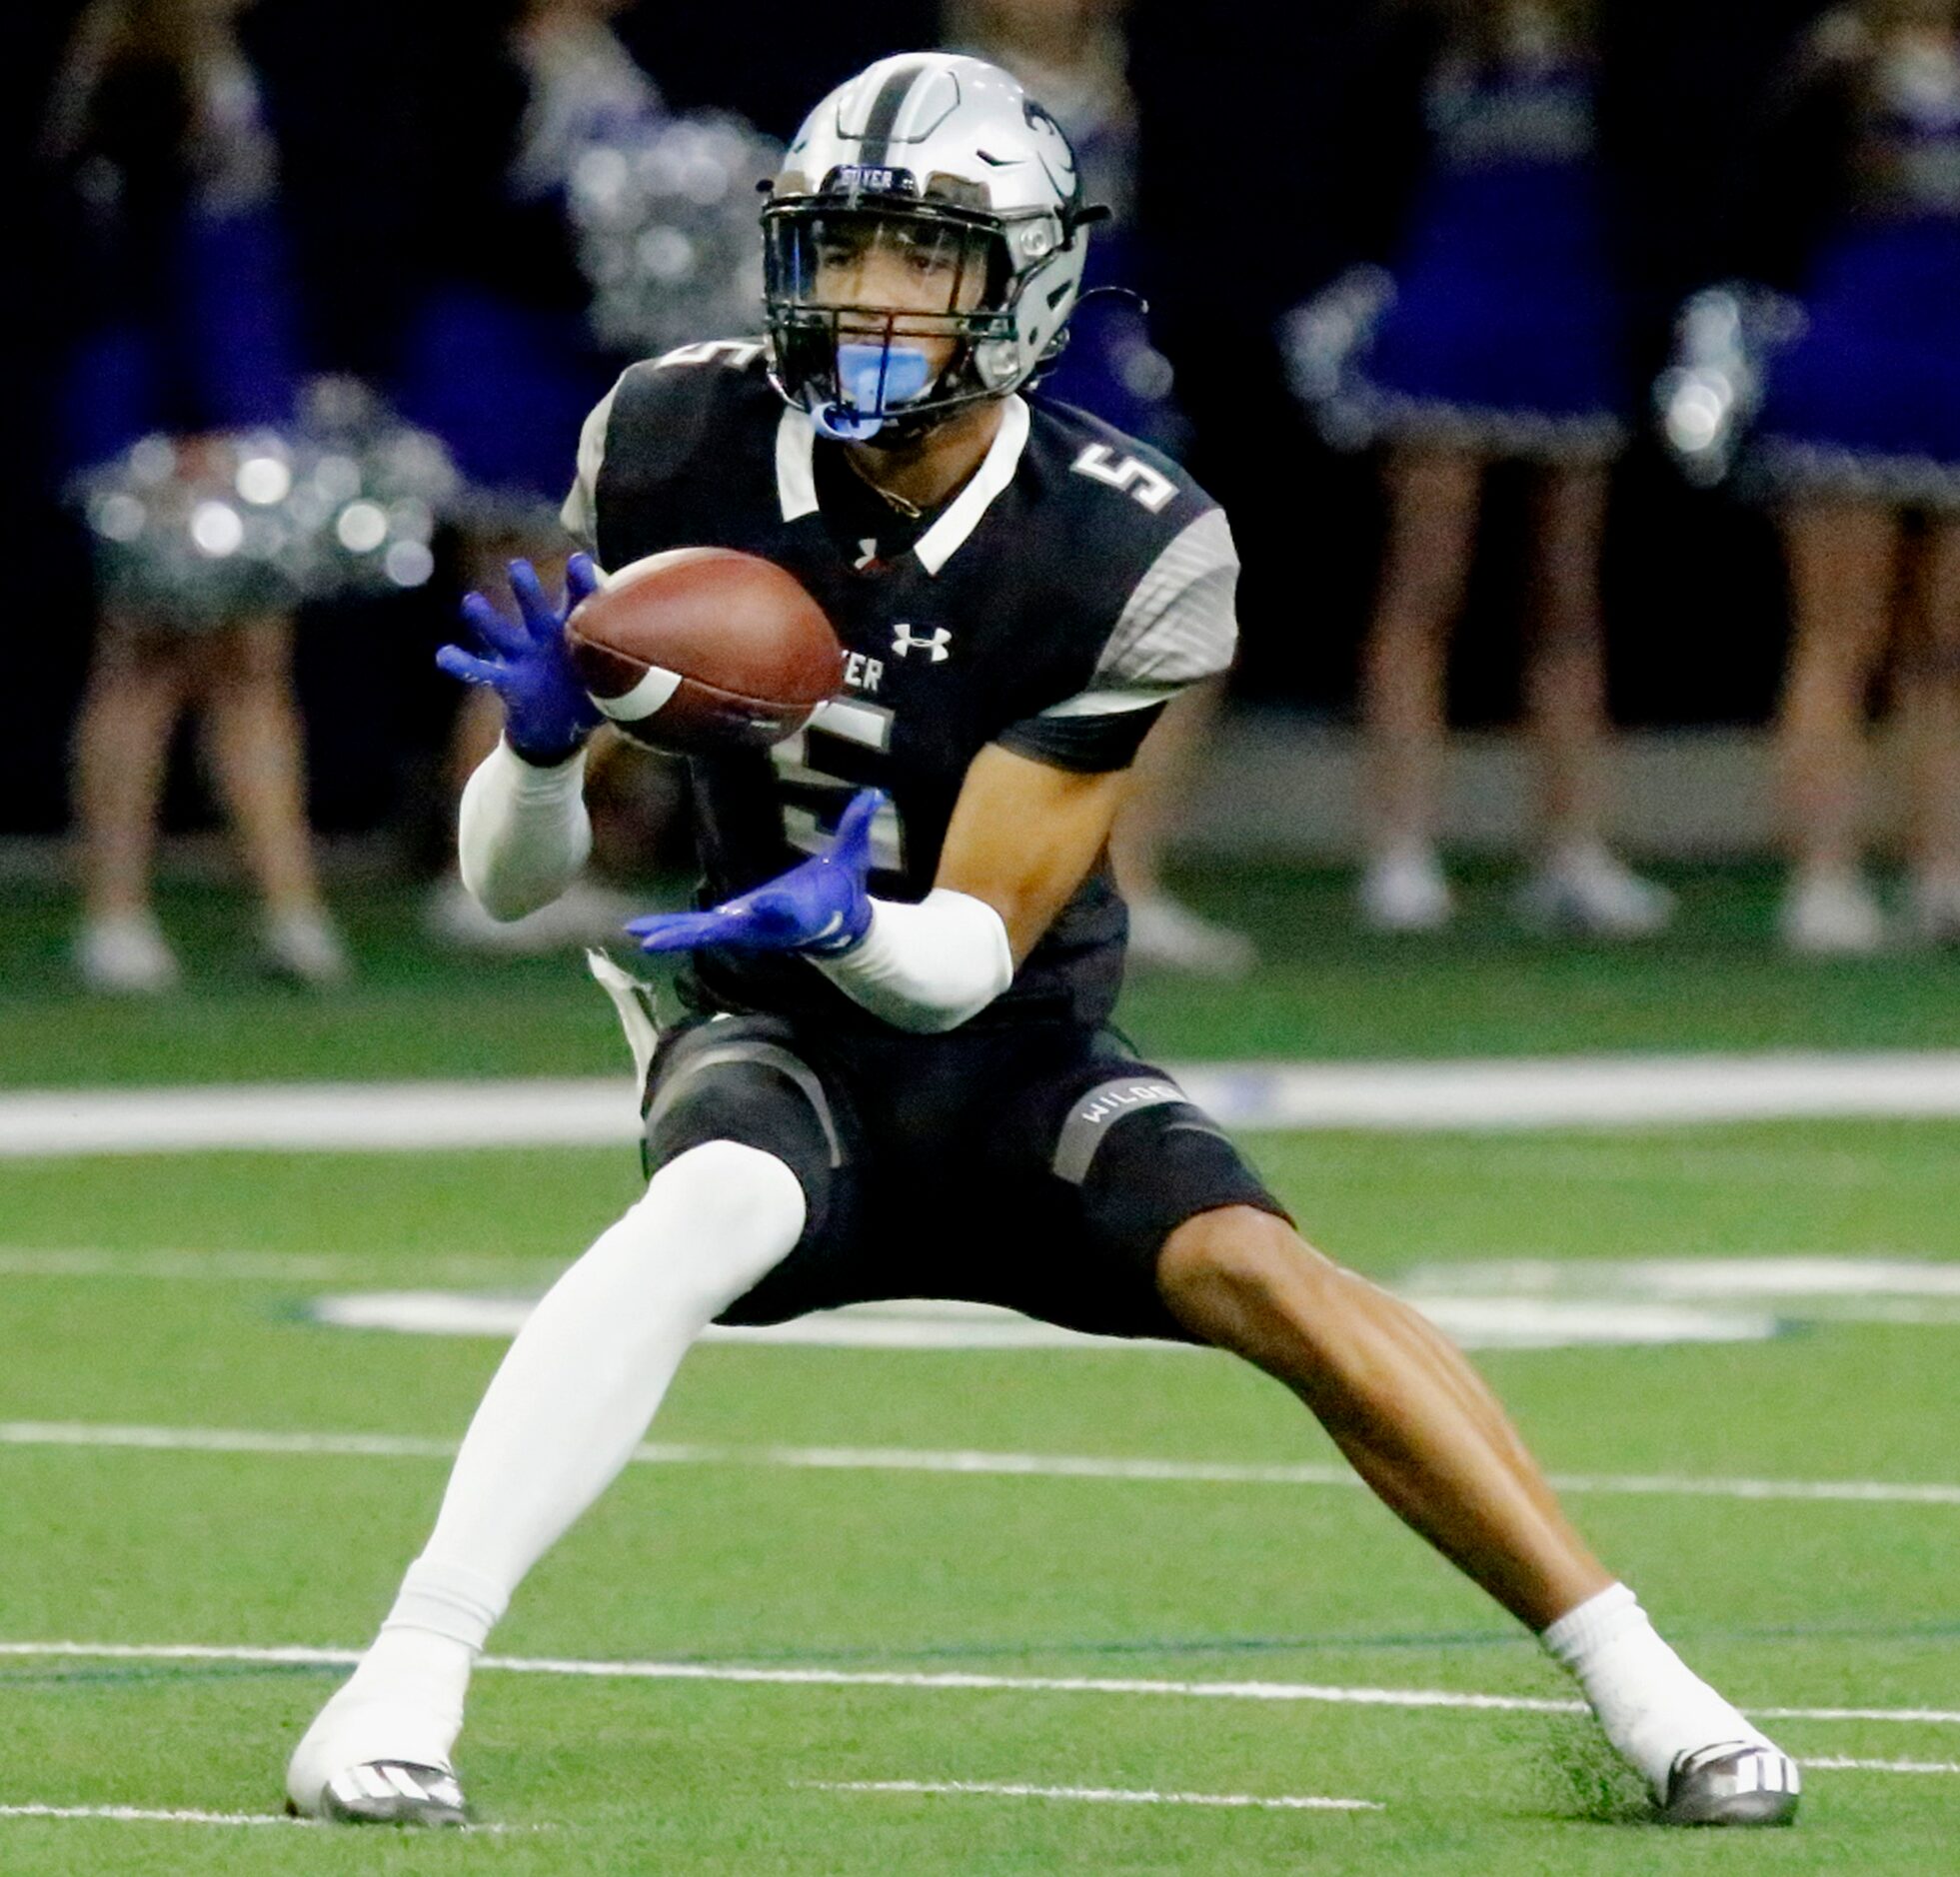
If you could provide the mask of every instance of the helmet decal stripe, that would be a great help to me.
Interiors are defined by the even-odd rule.
[[[923,60],[901,65],[885,79],[868,115],[860,161],[868,168],[882,167],[889,162],[891,141],[907,97],[916,81],[933,69]]]

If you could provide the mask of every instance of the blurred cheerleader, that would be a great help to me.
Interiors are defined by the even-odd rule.
[[[948,0],[942,12],[946,43],[1002,66],[1051,109],[1075,149],[1087,199],[1111,212],[1090,243],[1085,287],[1132,287],[1139,271],[1133,219],[1137,139],[1134,103],[1126,77],[1125,0]],[[1223,700],[1216,684],[1191,689],[1172,703],[1138,755],[1130,795],[1111,835],[1111,862],[1129,910],[1129,955],[1135,963],[1222,977],[1243,976],[1257,960],[1246,935],[1206,920],[1169,892],[1161,877],[1161,856],[1191,775]],[[1073,322],[1068,348],[1038,388],[1174,455],[1184,440],[1184,422],[1172,399],[1172,367],[1150,342],[1142,308],[1131,298],[1094,299]]]
[[[1795,627],[1779,720],[1780,772],[1792,874],[1781,918],[1785,941],[1802,952],[1853,953],[1875,949],[1888,937],[1885,916],[1863,872],[1862,796],[1866,699],[1889,650],[1907,754],[1910,874],[1904,931],[1924,941],[1960,943],[1960,6],[1953,0],[1872,0],[1825,17],[1810,35],[1761,142],[1736,227],[1752,277],[1797,294],[1805,314],[1798,337],[1772,356],[1749,462],[1779,500],[1791,585]]]
[[[1651,934],[1668,920],[1669,896],[1631,874],[1602,844],[1599,770],[1607,727],[1598,574],[1611,464],[1625,443],[1632,402],[1620,300],[1607,250],[1597,143],[1591,6],[1584,0],[1413,0],[1385,9],[1379,79],[1394,98],[1385,107],[1370,88],[1367,115],[1392,122],[1400,98],[1420,101],[1405,148],[1416,153],[1390,243],[1358,238],[1357,251],[1385,250],[1390,270],[1360,269],[1294,318],[1288,342],[1296,372],[1329,439],[1345,447],[1385,442],[1388,531],[1376,608],[1363,653],[1362,710],[1368,750],[1369,856],[1360,891],[1363,918],[1378,931],[1420,931],[1444,926],[1454,909],[1436,851],[1437,799],[1445,738],[1445,652],[1472,564],[1485,471],[1504,461],[1530,465],[1529,630],[1524,685],[1539,774],[1539,864],[1519,897],[1519,914],[1535,926],[1617,937]]]
[[[1137,149],[1135,104],[1128,85],[1123,20],[1128,0],[949,0],[942,10],[946,43],[998,64],[1011,73],[1054,114],[1074,150],[1087,201],[1109,210],[1090,243],[1085,286],[1132,289],[1140,269],[1134,220]],[[1183,441],[1183,423],[1171,399],[1171,366],[1150,344],[1142,310],[1128,293],[1098,298],[1071,325],[1068,347],[1041,380],[1041,390],[1163,450],[1174,452]]]
[[[584,418],[623,363],[600,354],[587,329],[590,286],[580,267],[564,194],[570,168],[583,144],[665,116],[659,93],[608,24],[619,0],[502,0],[486,12],[503,18],[503,31],[486,35],[481,25],[460,43],[444,28],[440,78],[428,105],[436,194],[421,302],[404,338],[396,398],[406,416],[444,439],[479,504],[471,585],[502,589],[501,568],[484,563],[500,552],[564,553],[558,512]]]
[[[234,31],[245,0],[97,0],[82,13],[55,95],[47,148],[64,175],[81,231],[87,305],[62,404],[70,469],[100,465],[149,435],[159,478],[196,481],[220,452],[218,433],[288,424],[299,384],[291,294],[276,216],[274,158],[255,78]],[[153,912],[151,875],[166,760],[177,720],[188,707],[200,712],[212,775],[264,900],[263,952],[275,970],[313,984],[344,977],[347,957],[321,904],[305,815],[301,731],[292,691],[292,620],[282,593],[220,590],[218,553],[208,608],[165,599],[139,582],[107,586],[74,747],[84,911],[76,961],[94,988],[135,993],[169,987],[179,968]]]
[[[463,585],[489,594],[505,592],[504,562],[523,555],[552,583],[568,549],[559,517],[584,419],[628,360],[601,350],[587,320],[593,291],[581,263],[566,193],[577,157],[591,143],[629,144],[667,116],[659,90],[633,59],[609,23],[624,0],[497,0],[488,34],[482,21],[462,39],[437,25],[429,82],[429,129],[438,193],[421,303],[405,334],[395,390],[402,412],[445,442],[470,490],[462,519]],[[612,938],[637,904],[585,879],[544,912],[506,926],[489,920],[451,871],[437,886],[426,909],[432,935],[462,945],[501,950],[544,949],[575,939]],[[501,719],[494,696],[473,691],[460,707],[446,767],[454,796],[496,742]]]

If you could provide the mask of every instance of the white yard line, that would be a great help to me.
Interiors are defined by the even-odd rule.
[[[1952,1117],[1960,1115],[1960,1051],[1768,1052],[1761,1053],[1600,1055],[1429,1062],[1269,1063],[1206,1065],[1179,1077],[1192,1098],[1230,1126],[1282,1129],[1503,1130],[1820,1117]]]
[[[807,1789],[846,1793],[921,1795],[974,1795],[1090,1802],[1290,1810],[1383,1811],[1381,1803],[1354,1798],[1170,1792],[1142,1789],[1124,1789],[961,1781],[892,1780],[888,1781],[798,1781]]]
[[[0,1818],[81,1820],[96,1819],[129,1822],[148,1822],[238,1826],[314,1826],[318,1821],[267,1813],[229,1813],[192,1809],[153,1809],[122,1805],[70,1806],[24,1803],[0,1805]]]
[[[1845,1770],[1908,1774],[1960,1775],[1960,1762],[1938,1762],[1864,1759],[1822,1756],[1818,1757],[1804,1756],[1800,1762],[1803,1770]]]
[[[968,1781],[889,1780],[885,1781],[798,1781],[802,1789],[851,1794],[993,1796],[1093,1803],[1172,1805],[1218,1808],[1356,1812],[1386,1810],[1380,1802],[1334,1796],[1204,1793]],[[316,1828],[319,1821],[270,1813],[233,1813],[191,1808],[150,1808],[125,1805],[59,1805],[43,1803],[0,1803],[0,1819],[190,1824],[211,1826]],[[1869,1760],[1821,1757],[1803,1760],[1805,1770],[1834,1769],[1914,1774],[1960,1774],[1960,1763]],[[507,1828],[494,1825],[465,1828],[476,1832],[501,1831]]]
[[[1960,1505],[1960,1485],[1872,1481],[1812,1481],[1742,1478],[1702,1478],[1678,1476],[1603,1476],[1555,1474],[1550,1477],[1556,1489],[1563,1492],[1632,1495],[1721,1497],[1747,1500]]]
[[[102,1820],[118,1822],[186,1824],[253,1827],[266,1826],[316,1828],[322,1821],[279,1813],[232,1813],[190,1808],[148,1808],[126,1805],[57,1805],[42,1803],[0,1804],[0,1819]],[[449,1828],[468,1835],[504,1834],[512,1830],[536,1830],[545,1828],[475,1823]]]
[[[789,1686],[878,1687],[930,1691],[1094,1694],[1122,1697],[1162,1697],[1556,1714],[1585,1712],[1582,1701],[1444,1690],[1339,1686],[1269,1681],[1018,1675],[960,1671],[863,1670],[808,1666],[485,1656],[476,1664],[480,1670],[562,1677]],[[341,1666],[357,1662],[360,1650],[299,1645],[273,1646],[0,1641],[0,1658],[208,1661],[274,1665]],[[1752,1707],[1746,1711],[1765,1719],[1841,1720],[1960,1725],[1960,1709]]]
[[[1350,1488],[1360,1485],[1354,1472],[1339,1464],[1228,1462],[985,1451],[834,1446],[800,1447],[652,1441],[635,1450],[635,1462],[664,1465],[740,1465],[790,1469],[1044,1477],[1138,1482]],[[456,1442],[427,1436],[24,1421],[0,1422],[0,1447],[68,1447],[332,1457],[448,1459],[457,1452]],[[1960,1505],[1960,1484],[1934,1483],[1556,1474],[1552,1482],[1561,1491],[1610,1495],[1720,1497],[1742,1500]]]
[[[0,1157],[226,1150],[423,1150],[448,1147],[586,1146],[633,1140],[639,1131],[634,1092],[627,1078],[218,1085],[25,1091],[0,1095]]]
[[[362,1272],[400,1275],[405,1256],[392,1250],[302,1253],[209,1250],[0,1247],[0,1276],[19,1277],[144,1279],[166,1282],[350,1283]],[[417,1281],[528,1286],[564,1267],[568,1258],[511,1254],[437,1254],[412,1258]]]
[[[1922,1709],[1877,1709],[1838,1707],[1752,1707],[1748,1711],[1758,1718],[1771,1720],[1790,1719],[1807,1720],[1886,1721],[1891,1720],[1932,1724],[1960,1724],[1960,1710]]]
[[[64,1446],[165,1451],[434,1459],[453,1458],[457,1450],[457,1442],[421,1436],[348,1433],[329,1435],[293,1432],[58,1423],[0,1422],[0,1446]]]
[[[1261,1062],[1188,1065],[1173,1071],[1191,1098],[1233,1127],[1282,1129],[1501,1130],[1829,1117],[1960,1118],[1960,1051],[1772,1052],[1744,1054],[1644,1054],[1422,1062]],[[0,1156],[269,1149],[300,1151],[602,1145],[636,1139],[639,1128],[633,1086],[624,1077],[25,1090],[0,1094]]]
[[[1417,1266],[1395,1279],[1397,1291],[1464,1348],[1518,1350],[1767,1340],[1801,1321],[1960,1325],[1960,1261],[1897,1256],[1758,1252],[1745,1257],[1487,1258]],[[562,1259],[505,1255],[421,1256],[412,1263],[418,1289],[379,1287],[403,1272],[402,1254],[373,1249],[313,1253],[0,1247],[0,1279],[82,1279],[260,1283],[331,1288],[303,1306],[311,1320],[335,1328],[508,1339],[518,1333]],[[1189,1355],[1196,1345],[1090,1335],[989,1305],[914,1298],[855,1304],[763,1326],[710,1325],[703,1340],[877,1350],[1057,1350]]]

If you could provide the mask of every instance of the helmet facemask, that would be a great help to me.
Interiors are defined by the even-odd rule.
[[[1019,380],[1014,303],[1026,279],[1015,267],[1011,246],[1046,216],[1009,224],[994,214],[936,201],[831,190],[777,200],[764,212],[766,304],[773,350],[772,374],[786,398],[810,412],[822,434],[844,441],[898,443],[967,405],[999,395]],[[1050,249],[1061,237],[1044,226],[1034,244]]]

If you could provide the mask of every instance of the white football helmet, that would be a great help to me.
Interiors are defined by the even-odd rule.
[[[1059,350],[1080,290],[1087,225],[1106,212],[1085,206],[1073,152],[1053,118],[1005,71],[973,57],[931,52],[886,57],[835,91],[810,114],[787,153],[763,215],[772,378],[785,399],[811,413],[826,434],[847,439],[904,436],[976,400],[1001,397],[1028,383]],[[929,264],[925,271],[948,286],[946,307],[927,316],[828,300],[819,293],[819,261],[842,245],[860,250],[876,241]],[[910,338],[925,333],[956,339],[952,361],[936,372]]]

